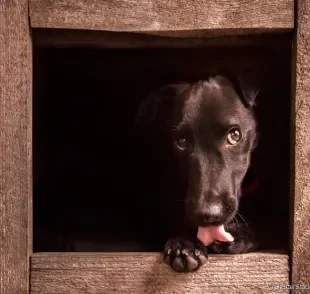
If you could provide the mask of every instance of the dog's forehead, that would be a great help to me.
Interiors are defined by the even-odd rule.
[[[194,123],[201,119],[205,121],[209,120],[221,122],[224,124],[229,123],[229,120],[242,120],[244,117],[245,107],[235,91],[232,85],[228,83],[224,83],[214,79],[210,79],[212,80],[199,82],[193,86],[185,102],[183,113],[183,122]]]

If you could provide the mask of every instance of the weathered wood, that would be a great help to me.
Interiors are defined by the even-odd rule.
[[[165,31],[165,35],[170,33],[175,36],[175,31],[238,29],[273,29],[294,28],[294,0],[279,0],[275,1],[263,0],[258,1],[230,0],[203,1],[191,0],[172,1],[162,0],[139,1],[133,0],[102,1],[100,0],[80,0],[76,1],[72,0],[60,0],[54,1],[30,0],[30,18],[32,27],[53,28],[85,29],[115,31],[133,31],[146,32],[160,34]]]
[[[294,45],[295,53],[295,59],[293,63],[294,74],[293,79],[295,83],[295,93],[293,103],[294,112],[292,114],[292,119],[296,121],[293,126],[293,132],[295,149],[294,162],[292,166],[294,172],[293,186],[295,198],[294,199],[294,204],[293,241],[292,264],[292,284],[306,283],[308,284],[310,280],[310,229],[309,225],[310,221],[310,187],[309,183],[310,175],[310,30],[310,1],[299,0],[297,7],[297,26]]]
[[[32,64],[31,43],[28,19],[28,1],[24,0],[14,1],[2,1],[0,3],[0,290],[0,294],[28,293],[30,244],[31,240],[31,220],[30,216],[32,184],[31,179],[31,152],[32,148],[31,129],[31,111]]]
[[[260,253],[230,256],[226,255],[210,256],[208,264],[195,273],[187,274],[174,273],[169,267],[163,264],[161,255],[157,253],[136,253],[74,254],[42,253],[34,254],[31,259],[31,293],[63,293],[133,293],[179,293],[264,293],[274,285],[283,286],[288,285],[289,272],[287,255],[278,253]],[[278,290],[275,293],[288,293],[288,291]]]

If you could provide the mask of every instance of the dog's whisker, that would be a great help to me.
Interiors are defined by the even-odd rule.
[[[240,228],[238,220],[235,216],[233,219],[234,224],[235,222],[237,226],[239,231],[240,231]]]
[[[237,213],[237,214],[241,219],[246,226],[248,231],[249,231],[249,228],[247,223],[240,213]]]

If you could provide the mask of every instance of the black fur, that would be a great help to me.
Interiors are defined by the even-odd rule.
[[[227,231],[231,232],[235,239],[233,243],[215,243],[209,246],[212,251],[218,253],[243,253],[253,251],[258,247],[251,230],[243,226],[235,226],[233,220],[238,210],[242,182],[249,167],[251,152],[255,148],[256,136],[256,122],[253,109],[257,92],[237,80],[217,75],[206,80],[188,84],[168,85],[155,92],[142,103],[137,115],[135,125],[135,150],[140,155],[134,162],[141,174],[136,177],[139,181],[138,188],[135,193],[136,197],[137,209],[144,214],[144,223],[138,223],[151,248],[155,250],[164,245],[164,261],[177,271],[195,271],[207,261],[207,250],[200,241],[196,239],[197,227],[202,226],[224,224]],[[237,129],[242,133],[241,140],[235,145],[229,145],[228,136],[232,129]]]

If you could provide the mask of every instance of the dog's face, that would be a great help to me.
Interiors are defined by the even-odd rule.
[[[200,81],[194,84],[168,86],[153,94],[144,104],[141,108],[138,117],[144,117],[144,122],[151,123],[152,127],[167,131],[170,135],[170,146],[175,157],[178,162],[180,180],[186,181],[185,209],[188,217],[192,223],[198,226],[217,225],[226,223],[232,219],[237,211],[241,185],[249,165],[251,152],[255,145],[256,125],[252,107],[256,95],[247,93],[224,77],[217,76],[205,81]]]

